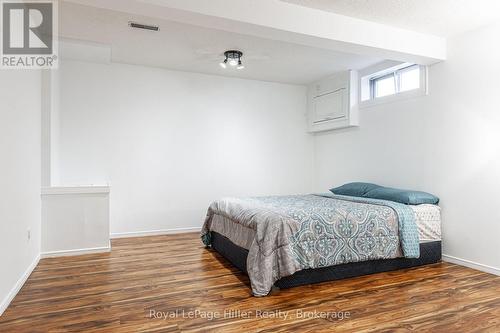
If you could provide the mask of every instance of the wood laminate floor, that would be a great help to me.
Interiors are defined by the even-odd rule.
[[[0,319],[0,332],[271,332],[370,332],[374,331],[461,332],[500,332],[500,277],[448,263],[441,263],[428,266],[276,291],[271,296],[259,298],[251,296],[248,278],[239,272],[216,253],[203,247],[196,233],[187,234],[121,239],[113,240],[111,253],[42,259],[23,288]]]

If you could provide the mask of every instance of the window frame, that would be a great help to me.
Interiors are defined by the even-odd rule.
[[[393,102],[426,95],[428,94],[428,73],[427,66],[411,63],[404,63],[392,61],[385,61],[359,71],[359,92],[358,96],[359,107],[362,108]],[[375,85],[371,82],[396,75],[399,76],[406,71],[413,69],[415,65],[419,68],[419,87],[411,90],[400,91],[401,86],[401,80],[397,78],[395,79],[396,89],[396,93],[380,97],[375,97]],[[398,79],[400,82],[396,82]]]
[[[415,90],[420,88],[420,87],[408,90],[401,91],[402,84],[401,86],[402,80],[402,74],[411,70],[420,68],[418,64],[413,64],[406,67],[401,68],[386,74],[375,76],[370,78],[370,101],[379,98],[383,98],[389,96],[395,95],[409,91]],[[394,94],[387,95],[378,97],[376,95],[376,82],[390,77],[394,77]],[[419,74],[419,81],[420,79],[420,73]],[[419,86],[422,84],[420,82]]]

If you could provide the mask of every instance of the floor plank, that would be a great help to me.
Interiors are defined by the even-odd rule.
[[[71,257],[42,259],[20,292],[0,319],[0,332],[247,332],[332,332],[390,332],[500,332],[500,277],[448,263],[441,263],[427,266],[275,291],[271,296],[258,298],[251,296],[248,278],[228,263],[215,252],[204,248],[196,233],[121,239],[112,240],[112,252]]]

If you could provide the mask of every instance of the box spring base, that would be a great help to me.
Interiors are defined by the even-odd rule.
[[[441,241],[433,241],[420,244],[420,258],[400,258],[359,262],[338,265],[313,269],[307,269],[299,271],[290,276],[282,278],[275,283],[275,286],[282,289],[303,285],[324,282],[377,273],[425,265],[439,262],[441,259]],[[243,272],[247,273],[247,266],[246,262],[249,251],[232,243],[228,238],[215,232],[211,232],[212,248]]]

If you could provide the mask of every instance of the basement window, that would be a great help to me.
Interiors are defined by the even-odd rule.
[[[427,89],[426,84],[426,67],[415,64],[408,64],[406,63],[369,74],[361,77],[361,106],[365,105],[376,104],[405,98],[409,97],[413,97],[426,94]]]
[[[396,94],[402,92],[417,89],[420,87],[420,70],[418,65],[412,65],[410,66],[379,77],[375,77],[370,80],[371,93],[372,99]]]

